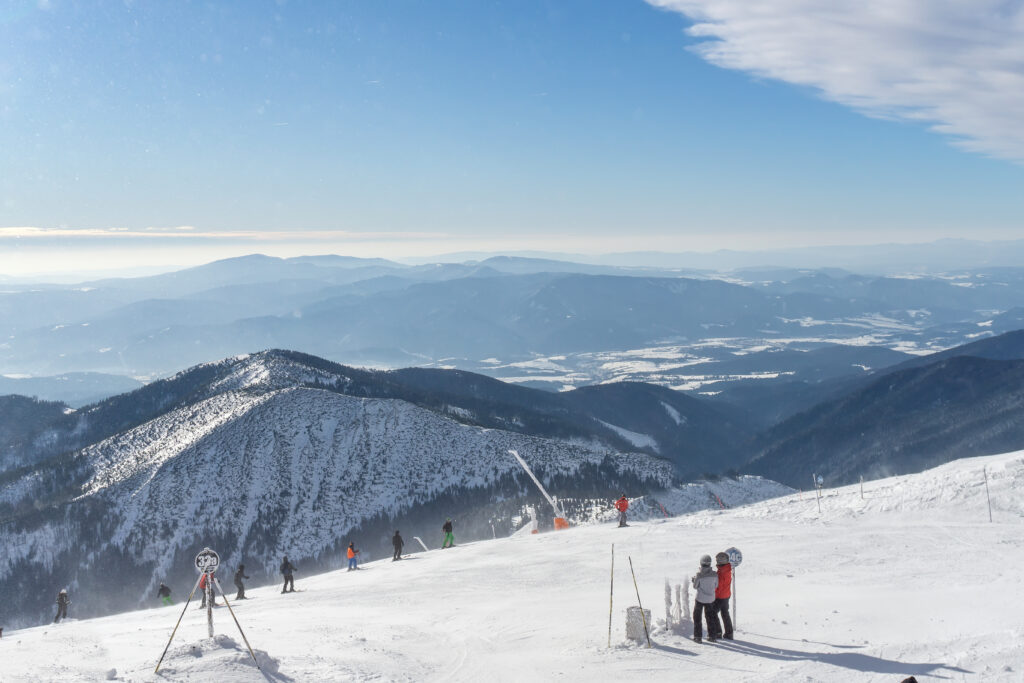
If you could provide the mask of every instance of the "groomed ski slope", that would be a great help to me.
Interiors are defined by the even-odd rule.
[[[253,589],[236,610],[265,672],[257,673],[225,607],[215,610],[217,638],[206,639],[205,611],[189,609],[158,677],[152,673],[181,605],[5,633],[0,643],[0,681],[336,681],[359,680],[416,681],[899,681],[912,674],[920,680],[1021,681],[1024,672],[1024,452],[957,461],[925,473],[866,483],[863,501],[857,486],[825,491],[820,517],[813,494],[805,493],[725,511],[705,512],[618,529],[610,524],[486,542],[365,564],[365,571],[304,576],[300,565],[296,585],[302,592],[281,596],[278,586]],[[744,561],[737,571],[738,618],[735,643],[696,645],[685,632],[664,631],[664,579],[682,583],[695,572],[698,556],[733,546],[743,550]],[[644,605],[654,611],[653,649],[624,642],[624,608],[637,602],[626,558],[631,556]],[[607,648],[611,543],[616,551],[612,649]],[[995,522],[989,524],[982,468],[987,467]],[[424,539],[437,548],[439,538]]]

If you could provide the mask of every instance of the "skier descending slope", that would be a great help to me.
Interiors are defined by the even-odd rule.
[[[615,508],[619,511],[619,527],[624,527],[628,526],[626,519],[626,512],[629,507],[629,502],[624,492],[615,504]]]
[[[172,605],[173,601],[170,597],[170,588],[165,584],[161,582],[158,592],[158,596],[161,600],[164,605]]]
[[[58,623],[63,618],[67,618],[67,608],[70,603],[69,597],[66,589],[61,589],[57,596],[56,603],[58,607],[56,616],[53,623]]]
[[[392,540],[393,542],[394,552],[393,561],[399,560],[403,559],[401,557],[402,550],[404,546],[404,541],[400,535],[399,530],[396,530],[394,536]]]
[[[279,568],[280,573],[282,573],[284,577],[284,585],[281,593],[291,592],[295,592],[293,574],[296,569],[285,556]]]
[[[454,546],[453,524],[451,518],[447,517],[445,524],[441,527],[444,533],[444,538],[442,546],[442,549]]]
[[[360,551],[354,547],[354,542],[350,542],[347,550],[348,566],[348,571],[358,570],[357,557]]]

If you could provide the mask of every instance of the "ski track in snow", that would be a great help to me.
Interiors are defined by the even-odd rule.
[[[465,545],[413,555],[403,562],[373,561],[362,571],[298,576],[299,593],[283,597],[275,586],[249,590],[254,599],[234,606],[265,672],[257,672],[225,608],[215,610],[216,639],[206,638],[205,611],[188,610],[158,677],[152,671],[181,609],[177,606],[6,632],[0,643],[0,679],[6,682],[123,680],[128,681],[482,681],[562,680],[894,682],[914,674],[920,680],[1018,682],[1024,673],[1024,578],[1024,452],[956,461],[928,472],[865,483],[863,500],[858,485],[824,491],[820,516],[813,493],[794,494],[742,507],[635,524],[624,530],[608,524]],[[670,631],[664,626],[664,582],[683,583],[694,573],[699,555],[739,546],[745,559],[736,570],[736,642],[697,645],[688,638],[688,626]],[[632,560],[643,604],[653,612],[652,649],[624,641],[624,610],[636,601],[628,560]],[[610,544],[616,544],[612,648],[607,647]],[[995,523],[988,522],[982,467],[987,468]]]

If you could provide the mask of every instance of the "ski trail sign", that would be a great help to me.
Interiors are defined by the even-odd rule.
[[[195,567],[200,574],[205,573],[214,573],[219,567],[220,562],[219,555],[214,551],[208,547],[200,551],[195,558]]]

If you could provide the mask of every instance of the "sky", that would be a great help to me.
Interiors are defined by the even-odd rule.
[[[948,237],[1003,239],[1024,237],[1024,37],[1024,4],[1019,0],[765,0],[467,1],[457,2],[101,2],[61,0],[0,0],[0,274],[154,265],[187,265],[252,252],[280,255],[331,253],[399,258],[458,251],[540,250],[594,253],[638,250],[677,251],[925,241]]]

